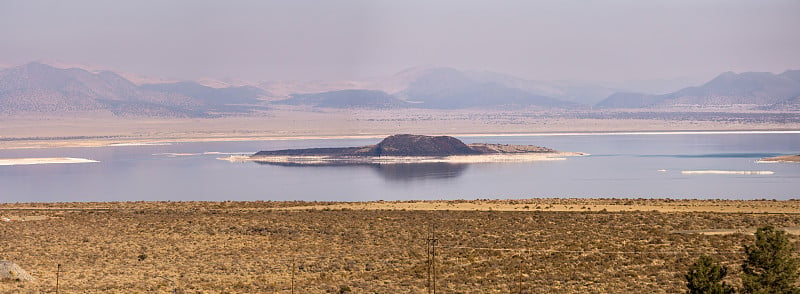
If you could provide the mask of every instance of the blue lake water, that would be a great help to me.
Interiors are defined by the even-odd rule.
[[[442,164],[320,167],[292,167],[244,163],[233,163],[215,159],[226,155],[207,152],[250,154],[260,150],[298,148],[360,146],[378,143],[379,139],[285,140],[238,142],[174,143],[169,145],[11,150],[0,150],[0,158],[43,157],[74,157],[98,160],[98,163],[0,166],[0,202],[121,201],[156,200],[307,200],[340,201],[439,199],[574,197],[674,198],[773,199],[791,199],[800,197],[800,163],[755,163],[761,157],[800,153],[800,133],[732,134],[707,134],[607,134],[501,137],[461,137],[467,143],[475,142],[538,145],[565,151],[587,152],[592,155],[564,160],[520,163],[487,163],[463,165]],[[686,170],[773,171],[772,175],[681,174]],[[183,153],[179,157],[168,153]]]

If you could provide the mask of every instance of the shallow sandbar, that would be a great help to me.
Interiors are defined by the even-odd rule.
[[[58,158],[0,158],[0,166],[28,165],[45,164],[60,164],[83,163],[95,163],[100,161],[82,158],[78,158],[60,157]]]

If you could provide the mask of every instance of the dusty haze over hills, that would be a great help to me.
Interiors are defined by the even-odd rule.
[[[76,138],[80,140],[250,138],[334,135],[382,136],[396,132],[425,134],[661,130],[795,130],[800,123],[800,36],[796,32],[800,2],[787,0],[634,1],[614,0],[583,2],[547,1],[335,1],[166,1],[6,1],[0,1],[0,141]]]
[[[12,1],[0,1],[0,64],[11,66],[37,60],[89,65],[117,71],[177,80],[198,80],[204,78],[233,81],[318,80],[361,80],[377,76],[386,76],[405,68],[429,64],[481,71],[488,70],[536,80],[636,81],[688,79],[697,83],[709,80],[721,72],[780,72],[800,68],[800,36],[795,32],[800,25],[800,2],[789,0],[767,1],[716,0],[708,1],[600,1],[582,2],[548,1],[361,1],[243,1],[232,3],[225,1]]]
[[[166,118],[195,117],[258,116],[269,115],[271,109],[289,106],[292,110],[351,109],[395,110],[405,108],[448,110],[467,109],[490,112],[506,109],[526,111],[548,111],[553,115],[578,111],[592,111],[594,107],[601,109],[643,109],[680,111],[704,109],[718,111],[762,111],[766,110],[795,111],[800,107],[800,71],[792,70],[777,75],[764,72],[724,73],[704,84],[661,95],[634,92],[598,86],[530,81],[499,73],[465,71],[452,68],[426,68],[401,72],[388,79],[357,82],[351,84],[329,83],[312,83],[306,88],[299,84],[272,84],[212,87],[193,81],[137,84],[111,71],[89,71],[77,68],[59,68],[34,62],[0,71],[0,115],[46,117],[56,115],[87,117],[110,114],[117,117],[159,117]]]

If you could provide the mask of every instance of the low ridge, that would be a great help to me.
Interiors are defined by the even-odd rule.
[[[472,149],[467,145],[458,139],[450,136],[431,136],[404,134],[400,134],[387,137],[374,147],[372,148],[371,153],[375,156],[439,156],[468,155],[481,154],[481,152]]]

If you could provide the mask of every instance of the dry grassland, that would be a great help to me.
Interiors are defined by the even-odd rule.
[[[732,267],[731,280],[738,277],[743,245],[752,243],[751,228],[767,225],[790,229],[793,235],[800,224],[800,201],[643,200],[639,199],[536,199],[532,200],[336,203],[290,202],[156,202],[0,204],[0,217],[13,220],[0,222],[0,258],[14,261],[37,279],[31,282],[0,281],[0,293],[54,293],[57,263],[62,265],[60,293],[168,293],[177,287],[181,293],[290,293],[294,279],[294,293],[336,293],[349,289],[354,293],[426,293],[426,241],[432,225],[437,239],[435,267],[438,293],[672,293],[684,291],[683,274],[702,252]]]

